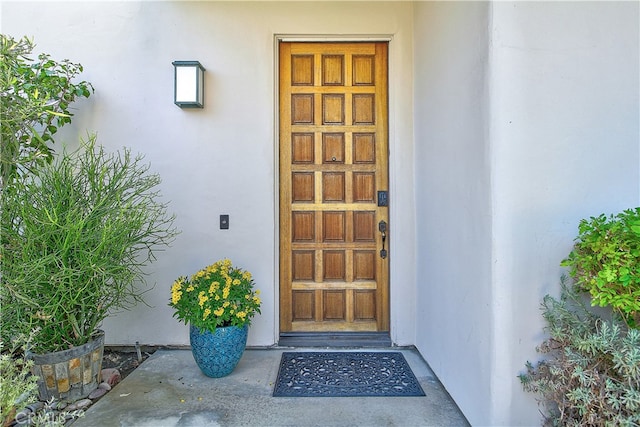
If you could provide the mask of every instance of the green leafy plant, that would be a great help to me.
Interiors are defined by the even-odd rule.
[[[38,331],[34,330],[26,337],[21,335],[15,336],[10,348],[5,348],[4,343],[0,340],[0,426],[26,425],[37,427],[64,427],[69,420],[76,419],[84,416],[84,410],[67,411],[53,410],[58,405],[53,401],[43,402],[41,409],[34,412],[24,409],[29,405],[36,402],[38,397],[38,378],[30,373],[33,361],[24,357],[24,353]]]
[[[590,311],[575,287],[568,284],[563,280],[560,300],[547,295],[542,302],[543,315],[548,324],[546,329],[550,336],[537,349],[546,357],[535,365],[527,361],[526,372],[519,375],[524,390],[539,394],[544,411],[546,425],[563,426],[640,426],[640,330],[625,327],[625,323],[617,319],[605,320]]]
[[[3,336],[40,329],[30,350],[35,353],[58,351],[88,343],[107,314],[118,309],[126,309],[143,300],[147,264],[154,260],[156,251],[169,244],[177,233],[173,225],[174,217],[167,214],[167,206],[159,200],[159,176],[150,172],[141,155],[133,156],[128,148],[111,154],[96,144],[95,136],[91,137],[70,154],[65,149],[57,161],[35,169],[33,174],[2,191],[2,249],[0,263],[3,281],[0,295],[3,308],[1,314]]]
[[[603,215],[582,220],[579,225],[579,233],[573,250],[561,265],[569,267],[569,271],[577,286],[590,294],[594,305],[610,306],[620,314],[630,326],[640,326],[640,207],[623,211],[616,215],[607,216]]]
[[[233,266],[230,260],[224,259],[204,268],[192,275],[190,279],[183,276],[178,278],[172,285],[170,306],[176,310],[174,316],[185,323],[189,323],[203,330],[214,332],[216,327],[231,326],[242,327],[250,323],[252,318],[256,313],[260,313],[260,305],[259,290],[253,290],[254,282],[249,272]]]
[[[34,42],[26,37],[19,40],[0,33],[0,176],[3,188],[15,177],[21,168],[29,170],[36,166],[51,162],[54,154],[50,144],[54,142],[53,136],[59,128],[71,122],[72,113],[70,105],[79,97],[89,97],[93,90],[92,85],[85,81],[72,81],[84,70],[81,65],[68,60],[56,61],[46,54],[39,54],[37,61],[30,58],[34,48]]]
[[[13,342],[11,348],[5,348],[4,343],[0,340],[0,425],[4,426],[13,420],[17,412],[21,410],[31,403],[37,400],[37,377],[31,376],[30,371],[33,362],[25,359],[18,353],[21,347],[27,343],[29,339],[22,337],[15,337]]]

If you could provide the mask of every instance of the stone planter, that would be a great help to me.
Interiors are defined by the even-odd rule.
[[[58,400],[73,401],[86,397],[97,388],[100,381],[100,375],[102,364],[104,345],[104,331],[98,331],[93,340],[84,345],[57,352],[38,354],[27,352],[26,357],[34,361],[32,373],[40,378],[38,382],[40,400],[49,400],[53,398]]]

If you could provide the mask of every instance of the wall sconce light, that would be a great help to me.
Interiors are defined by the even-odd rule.
[[[174,103],[182,108],[203,108],[204,104],[204,69],[198,61],[172,61],[175,70],[174,85]]]

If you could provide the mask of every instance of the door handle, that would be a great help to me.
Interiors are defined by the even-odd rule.
[[[385,249],[385,245],[387,234],[386,236],[387,227],[387,223],[383,220],[381,220],[378,225],[379,230],[381,234],[382,240],[382,248],[380,251],[380,257],[384,260],[387,256],[387,250]]]

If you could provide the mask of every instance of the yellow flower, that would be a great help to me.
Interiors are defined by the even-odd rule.
[[[209,299],[208,296],[205,295],[204,291],[201,291],[198,296],[199,301],[199,305],[201,308],[203,307],[205,302]]]
[[[210,286],[208,292],[209,294],[213,294],[218,290],[219,286],[219,282],[214,281]]]
[[[206,270],[200,270],[192,276],[192,281],[195,281],[200,278],[205,276],[206,274]]]
[[[174,282],[172,286],[171,291],[172,304],[176,304],[180,301],[182,294],[182,293],[181,289],[185,279],[184,277],[180,277]]]
[[[176,304],[180,301],[182,294],[182,292],[178,290],[172,290],[172,304]]]
[[[189,276],[181,276],[173,284],[171,288],[171,304],[182,313],[180,319],[186,321],[198,321],[207,323],[211,317],[217,323],[223,319],[227,322],[244,323],[258,311],[260,303],[259,291],[252,289],[253,281],[251,273],[239,268],[234,267],[230,259],[222,259],[211,264]]]

